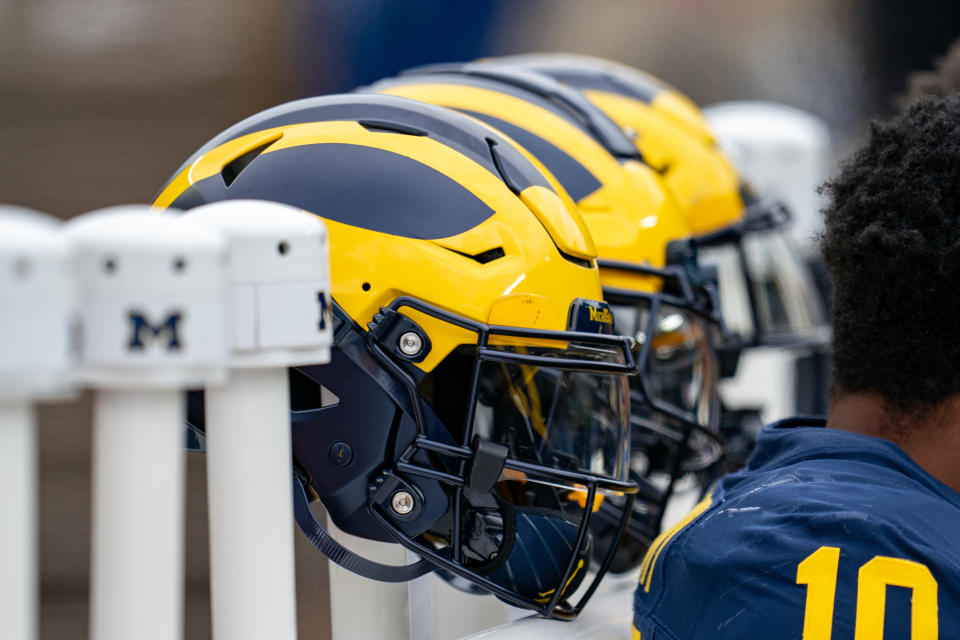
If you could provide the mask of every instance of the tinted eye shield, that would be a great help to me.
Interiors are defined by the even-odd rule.
[[[657,278],[663,282],[663,291],[653,294],[620,288],[604,287],[605,300],[608,293],[613,296],[626,299],[635,298],[650,299],[656,297],[671,306],[677,307],[703,318],[724,330],[724,325],[715,281],[701,278],[699,284],[694,284],[687,268],[679,265],[670,265],[660,268],[624,261],[597,259],[598,268],[624,271]]]
[[[653,347],[654,349],[654,340],[637,341],[637,374],[634,378],[631,387],[631,402],[646,402],[654,409],[676,420],[693,425],[701,425],[702,421],[697,415],[661,398],[654,388],[650,373]],[[631,299],[635,302],[641,301],[648,305],[649,313],[642,333],[647,336],[656,335],[658,322],[662,319],[661,310],[666,302],[657,294],[645,294],[634,292],[629,292]],[[622,295],[620,291],[611,290],[608,294],[612,297]]]
[[[673,241],[667,245],[667,266],[659,268],[634,263],[597,259],[600,268],[621,270],[659,278],[663,284],[663,290],[659,295],[664,303],[681,308],[705,319],[718,326],[720,338],[714,345],[720,364],[721,378],[735,377],[740,354],[745,349],[755,345],[760,341],[756,335],[748,339],[729,330],[722,316],[716,266],[700,264],[697,258],[699,248],[721,245],[737,246],[742,270],[747,273],[745,258],[739,248],[744,235],[780,229],[793,220],[789,209],[779,200],[752,200],[743,219],[725,228],[695,238]],[[630,290],[604,288],[604,297],[614,295],[624,298],[650,297]],[[755,300],[750,299],[754,326],[758,326],[759,320],[756,316]],[[748,288],[748,295],[753,296],[752,289]]]

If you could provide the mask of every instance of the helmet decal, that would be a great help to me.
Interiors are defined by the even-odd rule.
[[[259,198],[283,202],[340,222],[354,222],[361,228],[405,237],[429,239],[453,236],[474,228],[492,215],[494,211],[475,195],[452,179],[434,168],[387,150],[352,144],[327,143],[287,148],[261,154],[256,160],[258,171],[255,178],[246,180],[242,171],[225,190],[219,174],[195,183],[170,206],[182,208],[197,200],[206,201],[222,194],[229,199]],[[309,183],[284,178],[296,174],[295,168],[305,163],[322,165],[324,170],[315,174]],[[360,185],[349,176],[364,171],[379,173],[381,179]],[[355,207],[364,209],[365,214],[359,221],[348,213]],[[263,180],[264,174],[274,176],[271,180]],[[455,208],[458,215],[450,215],[449,211]]]

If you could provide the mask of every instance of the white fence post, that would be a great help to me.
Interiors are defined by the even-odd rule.
[[[331,338],[329,261],[325,226],[319,218],[287,205],[261,201],[239,200],[215,203],[191,210],[182,222],[218,228],[226,237],[230,256],[231,376],[226,385],[207,387],[205,398],[213,637],[224,640],[297,640],[293,537],[292,463],[287,366],[329,363]]]
[[[330,599],[332,640],[351,640],[355,638],[375,638],[379,640],[410,640],[411,636],[408,583],[388,583],[371,580],[353,573],[331,562],[329,566]],[[380,542],[357,537],[343,532],[328,517],[327,526],[330,535],[346,547],[362,556],[381,563],[399,565],[411,563],[405,548],[398,544]]]
[[[37,514],[36,429],[32,401],[65,396],[69,390],[72,360],[70,337],[73,321],[74,290],[68,253],[59,231],[59,223],[49,216],[13,207],[0,206],[0,371],[0,638],[12,640],[33,640],[37,634]]]
[[[76,262],[82,324],[80,379],[95,388],[93,460],[93,533],[90,630],[93,640],[174,640],[183,636],[184,444],[184,390],[222,381],[226,370],[226,250],[222,235],[212,230],[187,227],[171,216],[163,216],[145,206],[125,206],[89,213],[68,223],[65,230]]]

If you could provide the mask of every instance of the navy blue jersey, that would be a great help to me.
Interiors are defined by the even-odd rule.
[[[960,495],[924,471],[897,446],[886,440],[825,428],[823,421],[794,419],[774,424],[763,429],[747,468],[724,478],[716,490],[679,524],[661,535],[652,545],[642,565],[635,601],[634,636],[644,640],[687,639],[870,640],[960,638]]]

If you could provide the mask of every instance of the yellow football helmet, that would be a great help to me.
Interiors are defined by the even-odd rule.
[[[593,590],[583,582],[591,563],[591,505],[615,499],[623,531],[637,485],[628,479],[629,376],[635,369],[635,340],[613,334],[612,313],[602,300],[594,246],[576,209],[524,155],[492,129],[456,112],[393,96],[351,94],[302,100],[264,111],[224,131],[191,157],[159,194],[155,204],[183,209],[221,199],[260,198],[298,206],[323,218],[329,233],[335,342],[331,364],[291,369],[292,438],[300,487],[320,498],[339,529],[368,538],[401,543],[425,560],[406,567],[380,566],[337,546],[312,519],[303,499],[296,510],[299,524],[323,553],[361,575],[387,581],[412,579],[433,568],[446,570],[513,604],[556,617],[575,617]],[[190,423],[202,425],[202,410],[195,398]],[[592,585],[604,575],[613,550],[600,563]],[[393,499],[400,491],[413,498],[398,510]]]
[[[716,346],[721,340],[721,324],[712,289],[703,282],[687,241],[691,233],[659,175],[643,162],[632,143],[614,123],[579,94],[543,75],[484,64],[438,65],[412,70],[396,78],[380,81],[365,89],[419,100],[460,110],[500,130],[540,161],[576,201],[596,245],[605,300],[611,305],[619,331],[633,335],[642,344],[641,369],[631,382],[632,442],[636,481],[643,486],[629,534],[638,543],[621,547],[612,570],[625,571],[640,563],[645,546],[658,533],[663,510],[675,481],[685,473],[712,470],[723,454],[716,432],[718,419]],[[596,517],[595,535],[606,540],[615,532],[617,511],[601,509]]]

